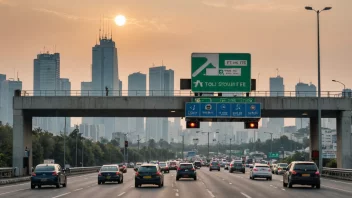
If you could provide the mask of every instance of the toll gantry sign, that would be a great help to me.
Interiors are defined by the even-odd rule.
[[[191,64],[191,78],[192,84],[191,88],[193,92],[251,92],[251,54],[247,53],[192,53]]]
[[[185,106],[185,117],[188,118],[261,118],[261,103],[223,103],[191,102],[187,102]]]

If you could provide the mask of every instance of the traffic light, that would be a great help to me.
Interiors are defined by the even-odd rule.
[[[245,122],[245,124],[244,128],[247,129],[258,129],[258,122]]]
[[[128,141],[125,141],[125,148],[129,147],[128,146]]]
[[[186,121],[186,128],[200,128],[200,122],[198,121]]]
[[[317,150],[312,150],[312,157],[311,155],[312,159],[319,159],[319,151]]]

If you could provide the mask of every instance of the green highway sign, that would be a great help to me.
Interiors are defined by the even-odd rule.
[[[279,153],[269,152],[268,158],[279,158]]]
[[[251,92],[251,54],[247,53],[192,53],[191,64],[191,78],[192,84],[191,88],[193,92]]]
[[[194,97],[196,98],[192,98],[192,102],[212,102],[233,103],[250,103],[255,102],[255,98],[245,97]]]

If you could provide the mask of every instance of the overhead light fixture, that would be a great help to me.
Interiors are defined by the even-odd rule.
[[[173,110],[172,109],[171,113],[175,113],[177,111]]]
[[[307,116],[309,114],[305,112],[301,114],[304,116]]]

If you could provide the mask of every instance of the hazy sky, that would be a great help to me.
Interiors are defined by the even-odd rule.
[[[299,81],[317,83],[316,36],[316,14],[305,10],[303,6],[310,5],[317,8],[332,6],[332,10],[321,14],[322,90],[341,90],[341,86],[331,82],[332,78],[340,80],[350,87],[352,82],[350,57],[352,57],[352,0],[62,0],[58,1],[38,0],[0,0],[0,72],[13,78],[15,69],[24,84],[23,89],[33,90],[33,60],[39,52],[44,50],[44,46],[52,52],[56,44],[56,51],[61,53],[61,77],[70,78],[73,90],[80,90],[80,81],[91,81],[91,48],[95,44],[99,27],[99,19],[102,14],[109,18],[112,25],[113,37],[117,44],[119,61],[120,78],[123,82],[123,89],[127,89],[127,77],[130,73],[140,71],[146,74],[153,63],[160,66],[162,59],[167,67],[175,70],[175,89],[179,89],[179,78],[190,78],[190,57],[192,52],[247,52],[252,54],[252,78],[256,78],[260,72],[258,90],[269,90],[269,77],[276,76],[276,68],[279,68],[279,73],[284,79],[286,91],[293,91],[295,84]],[[113,24],[112,19],[118,14],[124,14],[128,21],[127,26],[119,27]]]

